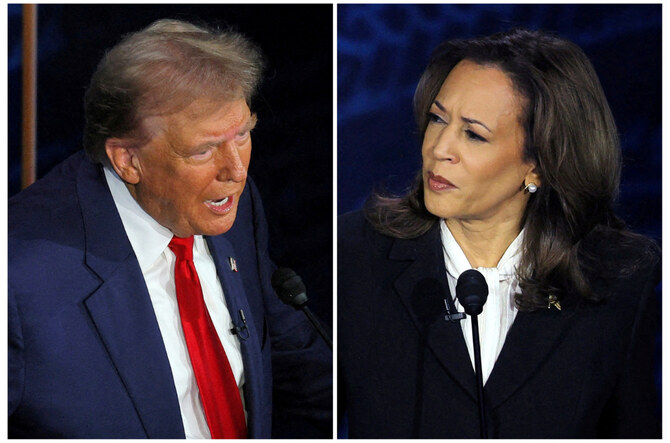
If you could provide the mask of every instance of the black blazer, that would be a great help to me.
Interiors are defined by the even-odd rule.
[[[479,438],[479,426],[475,376],[459,323],[445,321],[444,297],[450,296],[437,223],[428,233],[411,240],[394,239],[375,232],[359,212],[340,217],[338,224],[338,325],[339,405],[346,409],[350,438]],[[654,290],[659,278],[658,254],[647,243],[625,246],[612,239],[616,234],[604,232],[583,240],[584,249],[594,253],[603,270],[617,270],[639,257],[643,264],[631,277],[616,278],[599,271],[585,274],[595,291],[609,295],[606,301],[597,305],[578,302],[576,295],[563,298],[561,311],[554,308],[518,313],[484,390],[487,406],[489,438],[516,438],[661,437],[652,367],[657,315]]]

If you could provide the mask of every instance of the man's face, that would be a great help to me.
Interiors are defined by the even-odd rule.
[[[142,208],[157,221],[179,237],[195,235],[218,235],[230,230],[235,219],[240,196],[245,186],[251,151],[251,141],[250,132],[257,121],[243,98],[217,105],[205,100],[197,100],[180,112],[158,118],[162,130],[145,145],[132,150],[132,161],[139,174],[139,182],[129,187],[131,192]]]

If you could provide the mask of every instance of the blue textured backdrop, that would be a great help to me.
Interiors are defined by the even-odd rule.
[[[516,27],[551,31],[578,44],[593,62],[615,117],[622,142],[624,165],[618,212],[634,230],[661,241],[661,5],[356,5],[346,4],[337,7],[338,21],[338,144],[337,148],[338,214],[359,208],[375,187],[381,186],[393,192],[402,192],[410,183],[420,165],[420,143],[412,113],[412,99],[415,87],[433,49],[445,39],[486,35]],[[659,358],[657,379],[660,390],[661,374]],[[660,302],[660,284],[656,291]],[[660,357],[660,335],[657,345]]]

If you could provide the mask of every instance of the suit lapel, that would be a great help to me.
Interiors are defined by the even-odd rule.
[[[574,306],[564,306],[561,312],[554,308],[528,312],[519,312],[507,336],[503,347],[485,387],[485,391],[492,408],[499,406],[525,383],[536,371],[541,364],[557,346],[574,320]],[[555,375],[560,378],[560,373]]]
[[[417,330],[424,338],[427,345],[444,368],[463,390],[476,400],[476,383],[474,371],[463,336],[460,322],[445,321],[444,298],[450,295],[437,224],[428,233],[414,240],[395,240],[389,258],[398,261],[411,261],[411,263],[395,280],[394,285]],[[505,343],[484,389],[490,407],[494,408],[500,405],[524,384],[558,344],[573,321],[575,304],[565,303],[561,311],[554,308],[530,312],[519,312],[506,338]]]
[[[248,437],[253,438],[257,437],[261,431],[260,424],[263,420],[261,417],[268,412],[263,410],[262,396],[265,391],[263,384],[263,369],[261,353],[261,336],[247,299],[240,272],[234,271],[229,260],[236,257],[231,244],[222,236],[206,238],[211,253],[214,259],[225,297],[227,306],[232,318],[234,325],[240,327],[244,325],[241,318],[240,311],[244,312],[246,328],[238,333],[243,360],[245,377],[244,393],[247,415]]]
[[[172,438],[184,436],[180,410],[168,359],[144,279],[101,171],[95,166],[85,161],[80,168],[77,180],[77,191],[81,206],[86,239],[86,263],[102,281],[101,286],[85,300],[86,307],[104,346],[124,385],[149,438]]]
[[[428,347],[443,367],[460,387],[470,395],[474,401],[476,397],[475,376],[459,322],[448,321],[444,319],[446,312],[444,302],[445,297],[451,297],[446,278],[446,273],[439,235],[439,226],[435,225],[428,233],[414,240],[396,240],[390,254],[390,260],[411,261],[410,265],[395,280],[394,285],[417,330],[423,337]]]

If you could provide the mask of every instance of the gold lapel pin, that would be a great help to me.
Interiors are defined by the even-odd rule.
[[[559,311],[561,310],[561,306],[560,303],[555,295],[549,295],[548,300],[548,304],[547,309],[551,308],[552,305],[558,309]]]

